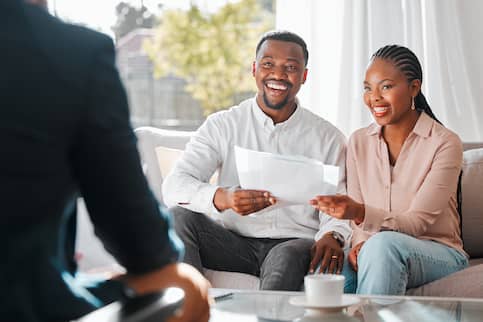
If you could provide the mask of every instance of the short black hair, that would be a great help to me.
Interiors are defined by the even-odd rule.
[[[308,53],[307,46],[305,42],[301,37],[294,33],[289,31],[283,30],[272,30],[274,31],[269,31],[262,35],[256,47],[256,56],[257,56],[262,45],[266,40],[276,40],[296,43],[302,48],[305,62],[305,66],[307,66],[308,60]]]

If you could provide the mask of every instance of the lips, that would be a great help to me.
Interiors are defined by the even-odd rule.
[[[264,84],[269,90],[269,91],[275,95],[279,95],[289,90],[292,86],[293,85],[288,82],[284,81],[267,80]]]
[[[389,110],[389,106],[375,106],[373,107],[372,107],[374,114],[377,117],[381,117],[385,115],[388,111]]]

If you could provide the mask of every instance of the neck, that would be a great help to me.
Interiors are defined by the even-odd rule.
[[[382,130],[382,134],[386,142],[392,144],[390,143],[398,144],[402,145],[406,139],[413,130],[416,123],[421,113],[413,110],[408,116],[408,117],[403,120],[394,124],[389,124],[384,126]]]
[[[289,119],[291,115],[296,111],[297,105],[295,100],[290,101],[280,109],[274,109],[269,107],[264,104],[263,99],[257,96],[256,100],[258,105],[261,109],[267,116],[271,118],[274,124],[281,123]]]

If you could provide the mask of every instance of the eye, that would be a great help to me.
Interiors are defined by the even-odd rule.
[[[298,70],[297,67],[298,66],[293,65],[290,65],[286,66],[287,73],[288,72],[296,72]]]
[[[364,92],[370,92],[371,90],[372,89],[368,86],[364,86],[363,89]]]
[[[274,65],[270,62],[264,62],[261,64],[263,68],[270,68]]]
[[[386,84],[387,85],[383,85],[382,88],[384,90],[388,90],[392,88],[393,86],[394,85],[390,85]]]

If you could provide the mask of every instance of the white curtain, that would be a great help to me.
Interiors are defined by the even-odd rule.
[[[423,67],[423,91],[435,115],[449,128],[458,133],[463,141],[483,141],[483,105],[479,96],[483,93],[483,1],[476,0],[283,0],[277,0],[276,28],[291,30],[304,38],[309,48],[309,77],[299,96],[303,105],[330,121],[348,135],[358,128],[366,126],[373,121],[362,100],[362,83],[369,58],[377,49],[387,44],[399,44],[409,47],[419,58]]]

